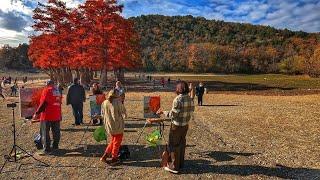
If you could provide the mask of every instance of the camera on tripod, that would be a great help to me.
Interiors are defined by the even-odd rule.
[[[7,108],[13,108],[17,107],[17,104],[15,103],[9,103],[8,105],[7,103]]]

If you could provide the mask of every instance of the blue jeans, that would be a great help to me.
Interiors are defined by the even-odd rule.
[[[75,124],[79,125],[79,124],[83,123],[83,103],[78,103],[80,104],[71,104],[73,110],[73,114],[75,119]]]

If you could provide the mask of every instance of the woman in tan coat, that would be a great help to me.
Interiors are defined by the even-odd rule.
[[[107,97],[107,101],[106,99],[102,104],[101,110],[101,114],[104,119],[105,128],[110,137],[110,142],[100,160],[104,162],[106,162],[110,165],[115,165],[119,163],[118,155],[119,149],[120,148],[123,137],[124,127],[124,118],[126,118],[126,110],[124,106],[120,100],[118,99],[121,98],[117,96],[114,90],[112,90],[108,93]],[[107,157],[112,157],[111,161],[106,161]]]

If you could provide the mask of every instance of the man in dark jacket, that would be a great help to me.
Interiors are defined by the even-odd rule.
[[[73,114],[75,119],[75,121],[74,125],[78,125],[83,124],[83,102],[85,102],[85,89],[79,83],[79,79],[77,78],[75,78],[72,85],[68,88],[67,99],[67,105],[71,104],[73,110]]]
[[[205,92],[203,84],[201,81],[198,86],[196,88],[196,95],[198,99],[198,105],[201,106],[203,105],[203,100],[204,90]]]

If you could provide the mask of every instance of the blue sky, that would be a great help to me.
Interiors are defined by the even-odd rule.
[[[320,32],[320,0],[237,0],[233,1],[229,0],[118,0],[120,4],[124,4],[124,9],[123,16],[128,17],[151,14],[174,15],[186,15],[201,16],[210,19],[222,20],[230,22],[242,22],[256,24],[268,25],[281,29],[286,28],[297,31],[300,30],[308,32]],[[24,42],[28,42],[28,35],[34,33],[30,27],[33,22],[31,17],[32,11],[36,6],[38,1],[45,2],[48,0],[22,0],[23,2],[16,0],[0,0],[0,45],[7,44],[14,46]],[[69,7],[75,7],[85,0],[64,0]]]

